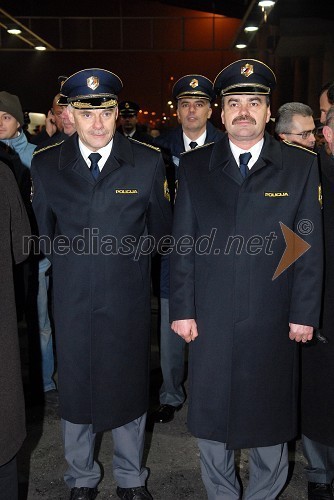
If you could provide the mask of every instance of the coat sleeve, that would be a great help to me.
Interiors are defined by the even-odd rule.
[[[51,260],[51,243],[53,240],[55,228],[55,216],[47,201],[45,190],[37,168],[35,164],[35,160],[33,159],[31,170],[32,182],[32,205],[37,224],[38,234],[39,239],[37,252],[41,252]]]
[[[196,229],[197,225],[194,211],[192,205],[187,182],[186,174],[181,162],[179,170],[179,178],[178,189],[174,209],[173,230],[174,246],[170,261],[170,321],[196,318],[195,301],[195,247]],[[189,245],[190,240],[193,244]],[[184,241],[185,245],[181,245]]]
[[[31,232],[28,216],[14,176],[9,170],[8,172],[8,187],[7,194],[10,211],[10,224],[11,234],[12,250],[14,261],[17,264],[24,261],[29,255],[29,239]]]
[[[318,327],[321,307],[323,272],[323,232],[319,172],[316,158],[315,158],[306,181],[303,194],[295,220],[294,232],[310,245],[310,248],[295,262],[293,272],[293,280],[291,297],[289,321],[293,323]]]
[[[154,237],[156,246],[160,241],[165,235],[171,235],[172,223],[172,214],[168,189],[168,183],[167,185],[165,166],[161,154],[159,154],[159,158],[157,164],[151,190],[148,211],[148,217],[147,222],[149,234]]]

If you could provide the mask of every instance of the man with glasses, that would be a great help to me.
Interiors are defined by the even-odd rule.
[[[280,139],[306,148],[312,150],[314,149],[316,142],[316,131],[312,109],[306,104],[298,102],[289,102],[284,104],[279,108],[275,122],[275,132]]]

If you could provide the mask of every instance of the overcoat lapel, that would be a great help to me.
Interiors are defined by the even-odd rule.
[[[89,169],[81,154],[78,143],[78,136],[76,132],[72,136],[65,140],[61,147],[61,152],[59,156],[59,170],[67,169],[71,169],[75,173],[84,179],[88,182],[94,186],[95,182]]]
[[[130,140],[118,132],[116,131],[114,136],[112,149],[110,154],[100,174],[97,179],[97,183],[101,181],[107,176],[114,171],[121,167],[121,165],[125,163],[134,166],[134,160],[133,153],[131,145]]]
[[[229,177],[240,186],[244,181],[239,168],[235,160],[230,147],[227,134],[223,139],[215,144],[210,163],[209,170],[212,171],[218,168],[221,168],[223,173]],[[247,180],[256,172],[266,166],[269,165],[279,169],[283,168],[282,163],[282,158],[281,149],[278,141],[265,133],[263,149],[259,158],[253,166],[248,175]]]
[[[220,168],[225,176],[226,175],[236,183],[240,186],[243,182],[243,178],[237,165],[230,148],[227,135],[223,139],[215,144],[211,158],[209,170],[213,172],[215,170]]]
[[[134,165],[134,160],[131,146],[128,139],[117,132],[115,132],[112,150],[96,182],[95,181],[81,154],[78,143],[78,135],[76,133],[65,141],[61,146],[62,150],[59,159],[59,169],[71,168],[73,172],[80,176],[88,182],[93,185],[101,181],[112,172],[121,167],[122,162],[123,163]]]

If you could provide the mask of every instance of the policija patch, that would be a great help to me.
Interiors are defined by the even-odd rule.
[[[289,193],[287,192],[264,192],[264,196],[267,197],[273,198],[282,197],[288,197],[289,195]]]

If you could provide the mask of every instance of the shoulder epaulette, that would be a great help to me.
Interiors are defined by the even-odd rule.
[[[283,140],[283,141],[286,145],[294,147],[302,150],[312,154],[316,156],[317,156],[317,153],[307,148],[300,145],[298,145],[294,143],[288,142],[290,141]]]
[[[34,156],[39,153],[47,150],[54,147],[61,145],[63,142],[64,144],[64,140],[61,141],[47,146],[46,146],[43,148],[38,149],[33,152],[33,156]]]
[[[197,146],[197,147],[181,153],[181,155],[188,154],[206,147],[211,145],[215,143],[213,142],[208,142],[210,143],[206,143],[201,146]]]
[[[144,142],[140,141],[137,140],[130,137],[129,136],[130,141],[135,142],[135,143],[143,145],[155,150],[156,151],[160,152],[161,150],[160,148]]]

